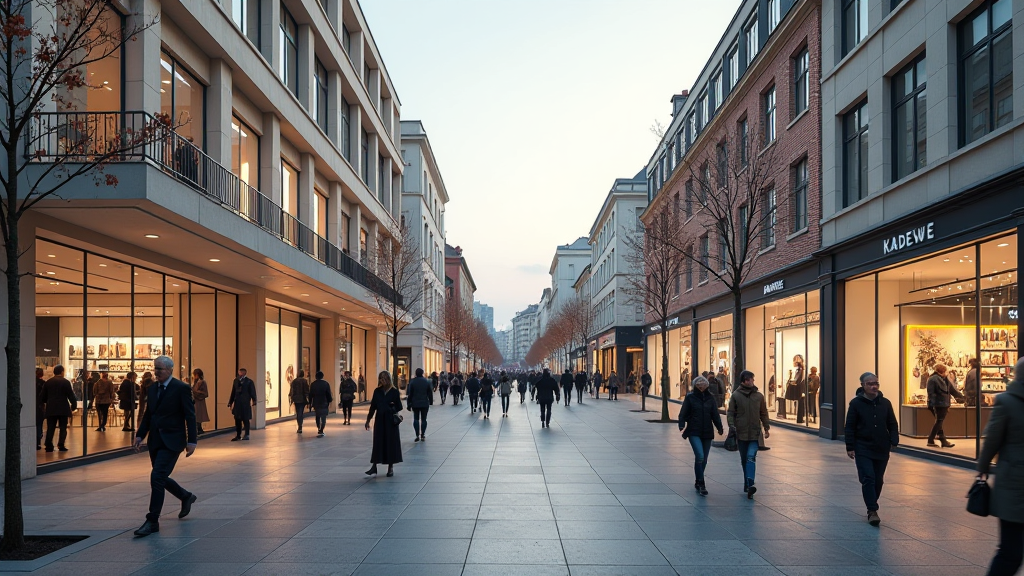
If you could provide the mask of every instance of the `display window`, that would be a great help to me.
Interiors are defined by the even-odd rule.
[[[265,359],[264,391],[266,402],[266,416],[267,420],[294,415],[294,407],[289,398],[290,384],[297,377],[300,368],[309,382],[315,379],[315,372],[320,369],[319,362],[318,320],[302,318],[299,313],[267,305],[266,310]]]
[[[700,374],[709,373],[722,380],[728,395],[731,391],[733,378],[732,369],[733,338],[732,327],[732,314],[727,314],[710,319],[698,322],[698,354],[695,358],[695,368]]]

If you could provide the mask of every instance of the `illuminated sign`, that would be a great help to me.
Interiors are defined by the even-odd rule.
[[[934,225],[933,221],[929,223],[883,240],[883,253],[887,255],[894,252],[899,251],[935,238]]]
[[[767,295],[784,289],[784,279],[770,283],[764,286],[763,295]]]

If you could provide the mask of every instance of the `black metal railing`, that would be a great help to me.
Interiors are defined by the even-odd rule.
[[[26,155],[31,161],[46,162],[60,161],[71,163],[94,162],[110,163],[125,162],[149,162],[197,192],[216,201],[222,206],[368,289],[401,304],[402,298],[385,282],[334,244],[324,238],[225,167],[214,160],[186,138],[178,134],[165,122],[146,112],[43,112],[33,116],[26,144]]]

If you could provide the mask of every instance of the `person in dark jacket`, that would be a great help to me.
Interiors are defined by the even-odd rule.
[[[471,372],[469,377],[465,383],[465,393],[469,394],[472,413],[476,413],[478,406],[481,383],[477,376],[477,372]]]
[[[537,400],[540,405],[541,411],[541,418],[542,428],[550,427],[551,410],[553,402],[560,399],[560,393],[558,384],[551,375],[549,369],[545,368],[541,377],[534,386],[536,392]]]
[[[350,425],[351,421],[352,409],[358,388],[356,383],[353,379],[350,371],[345,371],[343,380],[340,386],[339,395],[344,418],[343,425]]]
[[[725,406],[726,390],[722,382],[714,373],[709,371],[704,373],[705,378],[709,381],[709,390],[716,400],[716,405],[719,409]]]
[[[247,369],[239,368],[237,377],[233,382],[227,405],[233,416],[235,421],[236,436],[230,441],[249,440],[250,423],[253,413],[252,408],[256,406],[257,396],[255,384],[247,375]],[[243,425],[245,434],[242,436]]]
[[[845,425],[845,439],[848,456],[855,461],[862,490],[862,494],[867,510],[868,521],[873,526],[877,526],[881,523],[878,515],[878,499],[882,490],[884,474],[888,463],[891,448],[899,444],[899,434],[898,425],[891,402],[883,397],[879,389],[878,377],[874,373],[867,372],[860,376],[861,388],[850,402]]]
[[[603,377],[600,370],[596,370],[592,378],[593,394],[596,400],[600,398],[600,392],[603,381]]]
[[[965,377],[964,384],[964,402],[966,406],[971,407],[977,406],[978,399],[979,385],[980,362],[975,358],[971,358],[968,363],[970,367]]]
[[[138,375],[134,372],[128,372],[124,379],[119,386],[118,393],[119,407],[124,413],[124,421],[122,431],[135,431],[135,425],[136,403],[138,400],[138,385],[136,382]]]
[[[59,425],[60,431],[57,446],[58,451],[64,452],[68,450],[65,445],[67,434],[68,421],[77,407],[77,401],[71,383],[63,376],[65,368],[61,365],[56,365],[53,370],[54,376],[45,382],[37,400],[40,403],[45,405],[45,415],[47,422],[47,429],[44,444],[46,452],[54,452],[53,438],[55,430]]]
[[[484,419],[489,419],[489,415],[493,398],[495,391],[494,380],[490,377],[489,373],[484,373],[481,383],[480,391],[481,411],[484,415]]]
[[[393,384],[390,373],[383,371],[378,374],[378,387],[374,390],[365,426],[365,430],[370,430],[370,424],[373,420],[373,438],[371,456],[371,468],[366,471],[366,475],[377,475],[377,464],[388,464],[387,477],[393,477],[393,465],[403,461],[401,449],[401,443],[399,425],[394,422],[394,416],[402,412],[402,405],[400,393]]]
[[[36,397],[36,422],[37,450],[42,450],[43,424],[45,420],[45,405],[39,400],[41,393],[46,381],[42,378],[44,374],[44,369],[37,367],[35,371],[36,381],[36,387],[35,391]],[[125,420],[127,426],[128,419]]]
[[[444,405],[448,394],[449,388],[449,377],[446,373],[442,372],[439,379],[438,389],[440,394],[441,404]]]
[[[709,381],[701,375],[693,380],[693,390],[686,395],[678,415],[678,424],[684,439],[688,439],[694,454],[695,490],[704,497],[708,494],[704,474],[716,429],[719,435],[723,435],[723,425],[715,397],[708,391]]]
[[[453,402],[453,406],[458,405],[460,398],[461,398],[463,386],[462,379],[459,373],[456,373],[450,377],[450,392]]]
[[[578,403],[582,404],[583,395],[588,383],[587,373],[582,369],[577,372],[575,379],[575,388],[577,393]]]
[[[648,369],[644,369],[643,373],[640,378],[641,386],[641,392],[642,396],[647,396],[652,385],[653,381]]]
[[[289,402],[293,404],[295,409],[297,428],[297,433],[301,435],[306,407],[310,402],[310,386],[305,376],[304,370],[300,369],[296,378],[290,383]]]
[[[322,371],[316,371],[316,380],[309,385],[309,402],[315,414],[315,420],[318,431],[318,437],[325,437],[324,431],[331,403],[333,402],[333,397],[331,391],[331,386],[328,382],[324,380],[324,375]]]
[[[91,388],[91,395],[96,411],[98,422],[98,426],[95,431],[106,431],[106,426],[109,416],[110,407],[113,403],[115,391],[113,384],[107,372],[102,372],[99,379],[95,382]]]
[[[951,405],[951,397],[955,397],[963,403],[964,397],[949,380],[946,376],[947,370],[946,366],[940,363],[935,365],[933,373],[927,383],[928,407],[935,416],[935,421],[928,438],[927,447],[939,447],[934,443],[937,434],[943,448],[951,448],[956,445],[947,440],[942,427]]]
[[[526,374],[521,373],[516,376],[517,384],[517,390],[520,395],[520,402],[521,404],[525,403],[525,395],[528,389],[528,382]]]
[[[574,383],[574,378],[569,368],[566,368],[559,380],[559,384],[562,389],[565,400],[565,406],[569,406],[571,400]]]
[[[1015,379],[1007,385],[1005,392],[996,396],[990,418],[984,432],[984,439],[978,462],[979,478],[986,478],[991,468],[991,460],[998,455],[994,485],[991,492],[990,513],[999,519],[1000,540],[997,552],[990,565],[988,576],[1011,576],[1016,573],[1024,561],[1024,406],[1024,359],[1016,363],[1014,371]]]
[[[429,409],[433,402],[433,387],[431,382],[424,377],[422,368],[416,368],[415,376],[409,383],[407,389],[407,409],[413,411],[413,423],[416,443],[425,439],[425,431],[427,427],[427,417]]]
[[[618,400],[617,396],[619,388],[620,380],[615,370],[611,371],[611,372],[607,382],[608,396],[608,400]]]

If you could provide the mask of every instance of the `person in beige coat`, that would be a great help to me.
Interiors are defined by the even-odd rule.
[[[978,462],[979,477],[987,477],[991,467],[991,462],[998,454],[998,461],[995,468],[995,479],[991,496],[990,513],[1000,519],[1000,542],[997,552],[990,565],[988,576],[1013,576],[1024,562],[1024,360],[1019,360],[1015,367],[1015,378],[1007,387],[1005,392],[996,396],[994,407],[984,433],[985,437]]]
[[[765,440],[769,438],[770,423],[765,398],[755,385],[755,375],[749,371],[743,371],[740,375],[740,386],[730,398],[727,415],[728,424],[731,432],[735,431],[738,442],[741,465],[744,475],[744,490],[749,500],[756,493],[755,478],[756,457],[758,450],[758,439],[761,428],[763,427]]]
[[[204,434],[203,423],[211,421],[209,414],[206,399],[209,397],[208,386],[204,378],[204,372],[199,368],[195,368],[193,372],[192,393],[195,406],[196,418],[198,429],[198,434]]]
[[[110,407],[113,403],[115,390],[113,384],[109,378],[107,372],[102,372],[98,381],[93,384],[91,393],[95,406],[98,419],[98,426],[97,431],[106,431],[106,425],[108,420]]]

